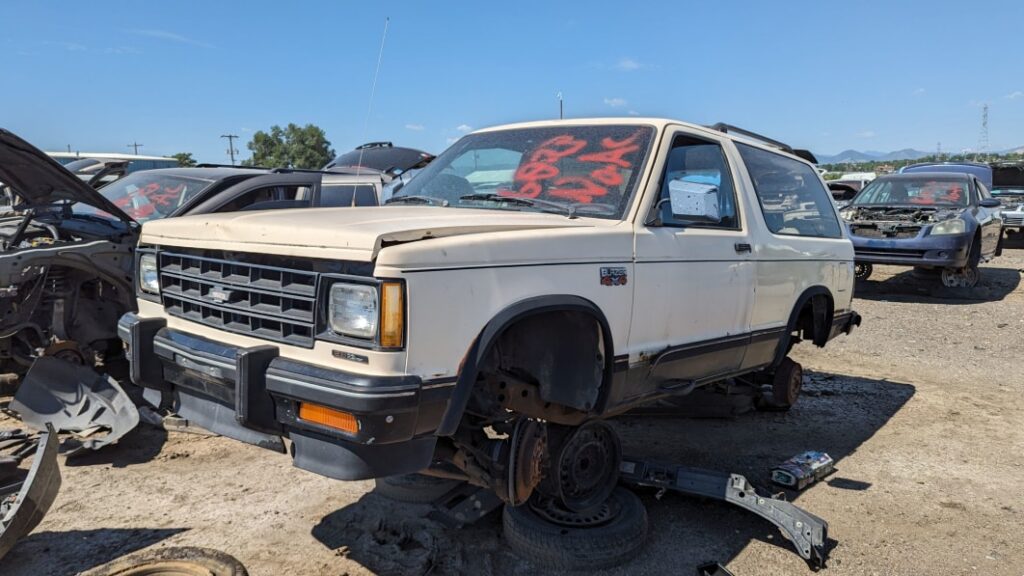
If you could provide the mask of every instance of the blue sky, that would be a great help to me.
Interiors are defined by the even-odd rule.
[[[886,151],[908,147],[954,151],[978,147],[982,103],[990,104],[990,150],[1024,146],[1024,80],[1021,45],[1024,2],[821,2],[708,1],[704,2],[459,2],[335,1],[275,3],[259,1],[151,2],[100,0],[77,2],[4,0],[0,8],[0,124],[45,149],[124,151],[133,140],[145,145],[139,152],[159,155],[191,150],[200,161],[226,162],[224,133],[240,134],[242,155],[253,131],[291,122],[323,126],[336,150],[345,151],[364,141],[385,140],[438,152],[466,130],[505,122],[557,117],[557,92],[563,92],[567,116],[667,116],[700,123],[727,121],[827,155],[848,148]],[[380,75],[370,115],[370,90],[386,17],[391,17]]]

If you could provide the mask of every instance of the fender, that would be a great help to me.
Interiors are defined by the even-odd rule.
[[[821,295],[826,297],[827,306],[819,320],[819,310],[812,308],[812,312],[815,316],[814,332],[812,342],[819,347],[823,346],[827,343],[834,313],[834,299],[831,292],[828,288],[819,285],[807,288],[798,298],[791,312],[784,335],[780,341],[775,359],[772,364],[772,368],[777,367],[786,356],[793,333],[797,328],[800,313],[808,302],[815,296]]]
[[[498,339],[506,329],[518,321],[533,315],[559,311],[569,311],[582,312],[594,318],[600,325],[605,346],[604,370],[596,408],[602,407],[606,401],[607,388],[604,384],[611,381],[614,358],[614,345],[609,325],[604,314],[593,302],[575,295],[545,295],[522,300],[502,310],[490,320],[473,342],[463,359],[448,407],[436,432],[437,436],[451,436],[457,429],[477,379],[481,365],[487,358]]]

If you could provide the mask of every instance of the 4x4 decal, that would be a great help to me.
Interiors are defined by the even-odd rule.
[[[623,286],[627,284],[628,278],[627,269],[624,267],[600,267],[600,283],[604,286]]]

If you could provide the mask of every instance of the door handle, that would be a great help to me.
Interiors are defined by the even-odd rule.
[[[749,243],[735,243],[734,248],[737,253],[741,253],[745,252],[749,253],[753,250]]]

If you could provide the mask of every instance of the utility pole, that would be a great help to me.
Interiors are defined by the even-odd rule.
[[[941,142],[940,140],[937,144],[937,150],[936,154],[937,158],[937,161],[942,161],[942,149]]]
[[[557,94],[557,96],[559,104],[559,119],[563,119],[564,117],[563,98],[562,92],[560,90]]]
[[[239,136],[232,134],[226,134],[219,137],[228,139],[229,143],[229,147],[227,151],[230,157],[231,165],[235,165],[235,155],[239,152],[235,148],[233,144],[234,139],[238,138]]]
[[[979,138],[979,152],[982,156],[982,160],[987,155],[989,143],[988,116],[989,106],[987,103],[983,105],[982,112],[982,119],[981,130]]]
[[[136,142],[135,142],[131,143],[126,146],[134,149],[134,155],[138,155],[139,148],[145,146]]]

